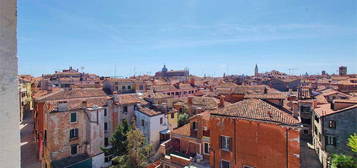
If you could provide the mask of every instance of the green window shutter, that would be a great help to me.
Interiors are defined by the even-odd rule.
[[[71,113],[71,122],[76,122],[77,120],[77,113]]]

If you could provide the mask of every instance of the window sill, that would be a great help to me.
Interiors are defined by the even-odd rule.
[[[221,150],[227,152],[231,152],[229,149],[221,148]]]
[[[79,137],[74,137],[69,139],[71,140],[69,141],[74,141],[79,139]]]

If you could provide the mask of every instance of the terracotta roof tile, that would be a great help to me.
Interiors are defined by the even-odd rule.
[[[295,118],[285,110],[280,109],[262,100],[256,99],[247,99],[242,101],[241,101],[217,110],[211,113],[213,115],[220,115],[234,117],[238,117],[247,119],[260,120],[269,122],[273,122],[291,125],[295,125],[299,123],[299,120]]]
[[[249,98],[262,99],[285,99],[287,98],[287,94],[285,93],[268,93],[266,94],[247,94],[243,97],[247,99]]]
[[[149,116],[153,116],[161,114],[162,113],[153,110],[149,108],[145,107],[138,106],[138,111]]]
[[[118,95],[114,95],[115,103],[120,104],[131,104],[140,103],[141,101],[141,100],[137,94],[116,94]]]
[[[100,88],[72,88],[74,89],[65,90],[67,89],[62,89],[55,92],[53,92],[44,96],[37,98],[38,101],[57,100],[62,99],[83,98],[88,97],[103,97],[108,95]]]

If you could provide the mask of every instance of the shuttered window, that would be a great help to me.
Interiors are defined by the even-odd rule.
[[[231,138],[227,136],[220,136],[220,145],[221,149],[227,151],[231,151],[232,147],[232,138]]]
[[[334,120],[330,120],[329,123],[329,128],[336,128],[336,121]]]
[[[75,129],[71,129],[70,132],[70,139],[78,138],[78,128],[73,128]]]
[[[70,121],[72,122],[76,122],[77,120],[77,113],[76,112],[72,112],[70,116]]]
[[[326,140],[325,144],[326,142],[326,145],[332,145],[336,146],[337,145],[336,141],[337,141],[336,137],[332,136],[326,136],[325,142]]]

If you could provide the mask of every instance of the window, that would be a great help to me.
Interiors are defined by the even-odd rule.
[[[126,87],[124,86],[122,86],[122,88],[124,91]]]
[[[75,129],[71,129],[70,132],[70,139],[78,138],[78,128],[73,128]]]
[[[228,161],[222,160],[221,160],[220,164],[220,168],[230,168],[230,163]]]
[[[128,107],[127,106],[123,106],[123,113],[127,113],[128,111]]]
[[[163,118],[161,116],[160,120],[160,124],[163,124]]]
[[[106,148],[109,144],[109,141],[107,137],[105,137],[104,140],[104,145]]]
[[[47,143],[47,130],[45,130],[44,133],[44,144],[46,147]]]
[[[303,134],[307,135],[309,133],[308,130],[303,130]]]
[[[326,145],[332,145],[336,146],[337,142],[336,144],[336,137],[332,136],[326,136]]]
[[[243,168],[254,168],[256,167],[245,165],[243,165]]]
[[[301,118],[301,122],[304,124],[306,124],[310,125],[311,123],[311,119],[309,119]]]
[[[172,120],[175,116],[175,114],[173,113],[171,113],[171,118]]]
[[[132,89],[131,88],[130,84],[128,87],[127,85],[128,90]]]
[[[70,121],[72,122],[76,122],[77,120],[77,113],[76,112],[72,112],[70,116]]]
[[[197,130],[197,122],[193,122],[192,124],[192,128],[193,130]]]
[[[108,129],[108,123],[106,121],[104,124],[104,130],[107,131]]]
[[[104,109],[104,116],[107,116],[107,109]]]
[[[330,120],[329,123],[329,128],[336,128],[336,121],[334,120]]]
[[[220,146],[222,150],[229,151],[231,150],[231,142],[232,144],[231,140],[232,141],[230,137],[226,136],[220,136]]]
[[[302,106],[300,107],[301,111],[302,112],[310,112],[311,110],[309,106]]]
[[[209,143],[204,143],[204,154],[209,154],[210,150],[210,148],[209,150],[210,146]]]
[[[145,124],[144,125],[145,121],[143,120],[141,120],[141,124],[143,128]]]
[[[77,154],[77,150],[78,144],[72,144],[71,147],[71,155],[73,155]]]

